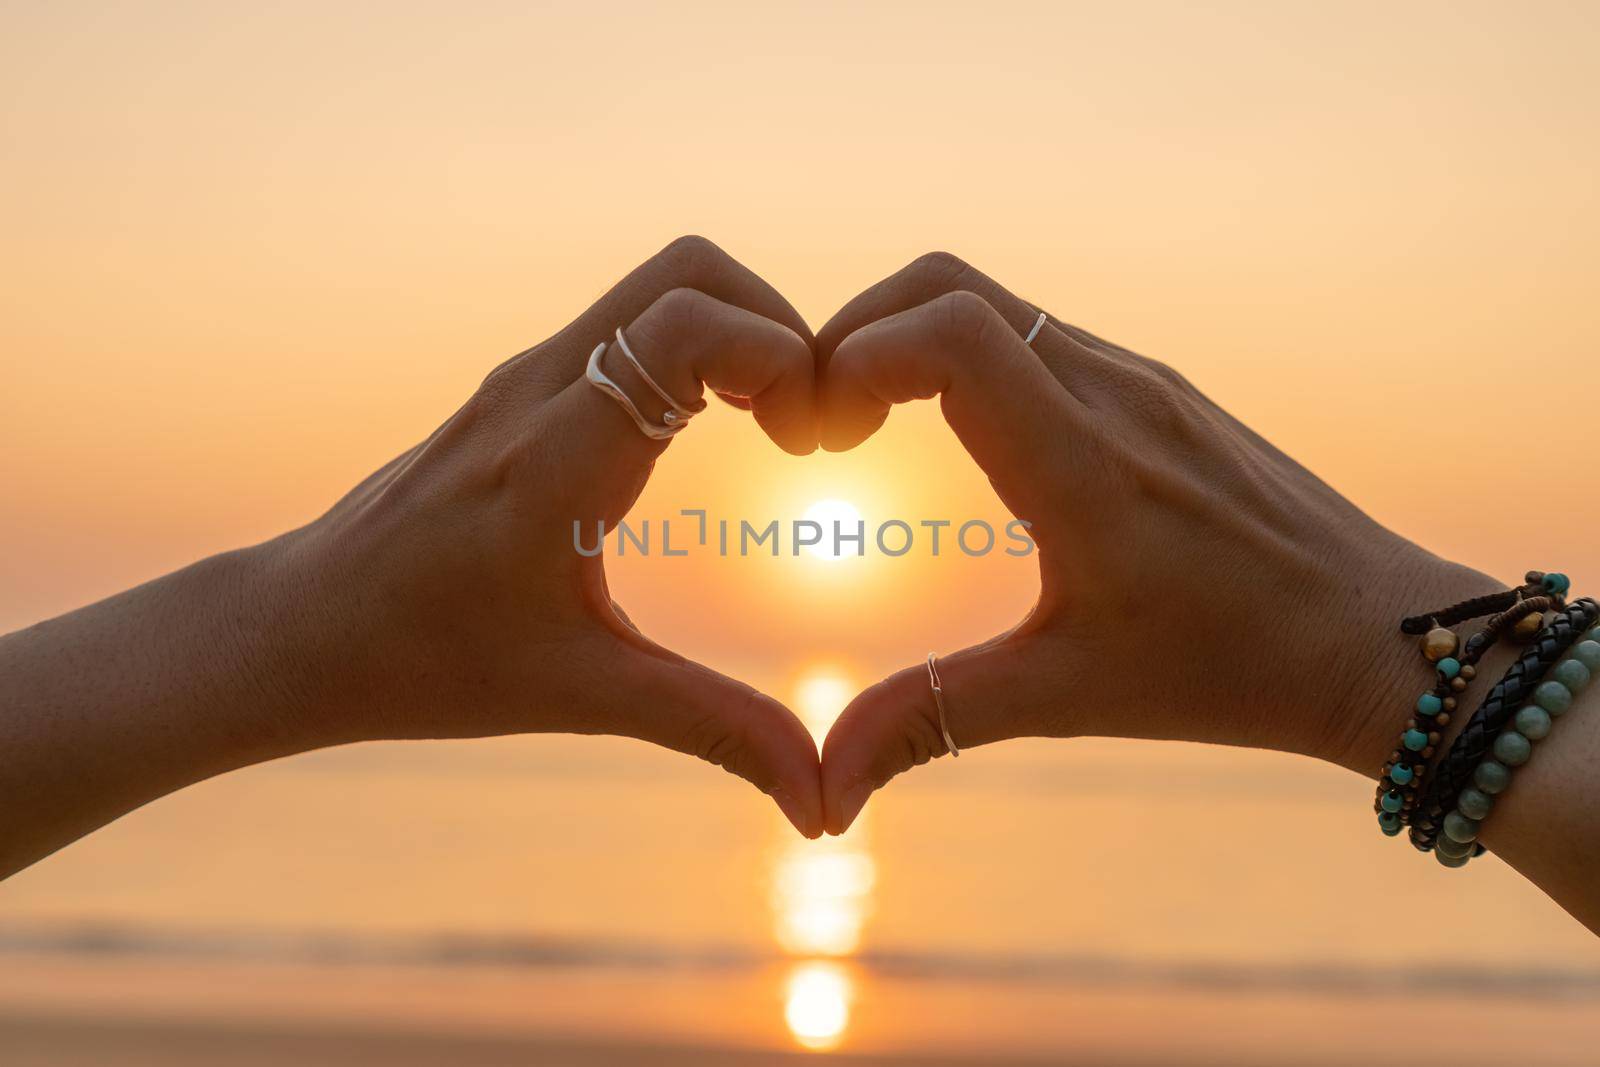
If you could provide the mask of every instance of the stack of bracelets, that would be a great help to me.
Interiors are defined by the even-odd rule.
[[[1374,805],[1382,832],[1393,837],[1409,824],[1411,841],[1419,850],[1432,851],[1443,866],[1459,867],[1484,850],[1477,840],[1481,825],[1511,780],[1512,769],[1530,760],[1534,743],[1550,735],[1553,720],[1571,708],[1574,698],[1600,670],[1600,605],[1588,597],[1566,604],[1569,580],[1562,574],[1531,571],[1521,586],[1402,620],[1401,632],[1421,636],[1421,653],[1434,669],[1434,685],[1418,698],[1394,751],[1383,767]],[[1527,642],[1518,660],[1489,692],[1436,767],[1429,767],[1460,698],[1473,681],[1481,657],[1504,636]],[[1451,626],[1488,616],[1482,627],[1462,644]]]

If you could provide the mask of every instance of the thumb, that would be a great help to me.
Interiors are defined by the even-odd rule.
[[[785,705],[747,685],[659,647],[643,650],[628,647],[612,676],[607,701],[622,711],[618,732],[699,757],[745,779],[773,799],[794,827],[807,838],[820,837],[823,829],[817,746],[803,723]]]
[[[899,774],[948,752],[926,662],[897,672],[861,693],[845,708],[829,732],[822,751],[821,776],[825,829],[839,835],[850,827],[871,794]],[[946,714],[944,724],[959,751],[1004,739],[1037,734],[1046,691],[1034,664],[1045,662],[1033,639],[1013,633],[935,660]]]

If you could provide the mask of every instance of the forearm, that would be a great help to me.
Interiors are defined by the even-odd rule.
[[[290,695],[279,672],[263,668],[266,657],[262,549],[219,555],[103,601],[0,638],[0,844],[0,877],[7,876],[148,801],[218,773],[287,754],[302,747],[290,740]]]

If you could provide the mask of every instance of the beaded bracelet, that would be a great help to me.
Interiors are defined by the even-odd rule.
[[[1483,849],[1477,840],[1483,822],[1491,813],[1497,796],[1509,787],[1514,768],[1529,761],[1535,744],[1549,735],[1554,720],[1572,707],[1574,700],[1600,671],[1600,626],[1580,638],[1533,691],[1530,702],[1523,705],[1492,743],[1492,758],[1485,758],[1474,770],[1472,784],[1459,791],[1454,809],[1445,816],[1433,853],[1444,867],[1460,868]]]
[[[1570,605],[1547,625],[1493,688],[1432,773],[1424,795],[1413,810],[1410,832],[1411,843],[1424,852],[1434,847],[1446,813],[1455,809],[1460,794],[1516,708],[1539,686],[1553,666],[1600,617],[1600,604],[1586,597]]]
[[[1440,739],[1440,730],[1450,722],[1459,696],[1475,677],[1477,661],[1507,631],[1520,638],[1532,637],[1542,625],[1542,612],[1559,605],[1568,583],[1563,575],[1529,571],[1522,586],[1463,602],[1438,611],[1401,620],[1402,633],[1423,633],[1419,650],[1435,668],[1435,686],[1417,699],[1412,717],[1405,722],[1398,745],[1382,768],[1373,803],[1381,831],[1388,836],[1396,836],[1411,817],[1429,761]],[[1463,621],[1496,611],[1480,631],[1462,645],[1454,632],[1442,624]]]

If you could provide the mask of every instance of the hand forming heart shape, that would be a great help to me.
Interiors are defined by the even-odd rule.
[[[273,601],[362,605],[361,641],[350,641],[350,611],[263,621],[257,632],[297,633],[284,677],[314,676],[296,697],[293,731],[314,733],[316,745],[374,737],[478,736],[520,732],[608,733],[632,736],[700,756],[751,781],[771,796],[802,834],[823,832],[816,743],[792,712],[752,688],[661,648],[638,632],[608,593],[602,561],[573,552],[572,525],[616,524],[636,499],[667,441],[648,439],[613,400],[589,385],[583,370],[595,343],[621,326],[661,387],[690,404],[706,386],[752,409],[756,420],[780,447],[802,455],[815,449],[812,335],[798,314],[772,288],[703,239],[687,238],[675,242],[630,274],[571,325],[496,369],[467,403],[428,439],[382,468],[314,524],[272,545],[281,582],[298,586],[300,594]],[[351,647],[356,653],[325,664],[316,649]],[[625,367],[614,371],[631,393],[642,394]]]
[[[1030,347],[1024,340],[1035,309],[950,255],[928,255],[850,302],[816,337],[777,292],[706,240],[685,237],[648,261],[559,334],[500,366],[455,417],[277,550],[320,597],[364,604],[378,636],[310,686],[299,717],[322,730],[322,740],[550,731],[627,734],[697,755],[744,777],[772,796],[802,834],[844,831],[872,791],[903,770],[946,751],[923,666],[906,669],[860,695],[839,718],[819,757],[803,725],[777,701],[648,641],[609,597],[601,559],[575,556],[566,540],[571,521],[616,523],[637,497],[666,441],[653,440],[582,375],[593,345],[621,325],[649,376],[669,395],[692,406],[705,385],[752,411],[767,435],[790,453],[849,449],[877,430],[892,404],[939,395],[949,424],[1014,513],[1030,518],[1042,568],[1039,603],[1013,631],[941,660],[953,734],[962,748],[1010,737],[1097,734],[1194,739],[1292,749],[1346,762],[1378,762],[1384,741],[1350,729],[1353,707],[1406,672],[1382,621],[1400,609],[1482,581],[1387,532],[1160,365],[1051,319]],[[337,616],[292,628],[309,648],[349,643]],[[667,410],[620,361],[610,372],[655,422]],[[1353,575],[1364,575],[1385,602],[1349,595]]]
[[[844,832],[874,789],[955,741],[965,748],[1009,737],[1094,734],[1207,741],[1291,750],[1376,772],[1393,736],[1393,710],[1415,700],[1415,654],[1391,627],[1418,606],[1477,598],[1499,583],[1436,557],[1384,529],[1163,366],[1050,318],[1027,344],[1037,311],[953,256],[930,254],[850,302],[816,336],[772,288],[701,238],[675,241],[557,335],[507,362],[436,432],[367,479],[322,518],[262,545],[213,557],[102,602],[0,639],[5,773],[0,775],[0,877],[158,796],[225,770],[347,740],[540,732],[625,734],[698,755],[754,782],[806,836]],[[573,551],[572,524],[616,523],[636,499],[666,441],[642,432],[697,409],[704,385],[752,411],[757,422],[786,451],[847,450],[877,430],[893,403],[938,396],[948,423],[1014,513],[1028,517],[1042,575],[1039,602],[1010,632],[942,659],[942,720],[921,661],[860,694],[838,718],[819,753],[803,725],[777,701],[646,640],[611,599],[600,558]],[[1501,811],[1511,862],[1596,924],[1592,879],[1569,843],[1593,837],[1580,803]],[[1553,779],[1518,775],[1521,796],[1577,792],[1590,775],[1578,745]],[[597,343],[621,326],[640,360],[602,371]],[[1566,679],[1581,689],[1588,668],[1574,667]],[[587,359],[611,382],[585,380]],[[1424,748],[1441,742],[1410,723]],[[1530,835],[1527,812],[1546,820]]]
[[[1012,512],[1030,519],[1041,571],[1041,596],[1028,617],[1005,635],[939,659],[952,739],[962,748],[1013,737],[1094,735],[1191,740],[1284,749],[1375,772],[1389,746],[1382,712],[1408,684],[1412,653],[1393,640],[1392,624],[1407,604],[1443,602],[1496,587],[1482,574],[1442,561],[1373,522],[1336,492],[1208,400],[1172,369],[1050,318],[1030,347],[1022,337],[1036,318],[1034,308],[952,255],[928,255],[853,300],[818,332],[820,439],[829,450],[849,449],[875,431],[893,404],[938,395],[947,421]],[[946,750],[926,668],[919,662],[865,691],[845,709],[827,737],[821,765],[827,830],[846,829],[871,793],[895,775]]]
[[[610,598],[601,559],[572,551],[571,525],[615,524],[631,507],[665,446],[584,377],[589,354],[620,325],[641,362],[608,369],[654,424],[668,411],[643,375],[689,411],[707,386],[745,408],[784,450],[848,449],[876,431],[892,404],[939,395],[947,421],[1014,513],[1030,519],[1042,574],[1039,602],[1014,630],[941,660],[952,737],[964,748],[1010,737],[1097,734],[1202,740],[1290,749],[1357,766],[1378,765],[1393,725],[1382,711],[1410,686],[1411,654],[1389,632],[1406,606],[1459,599],[1495,587],[1486,576],[1443,562],[1387,531],[1160,365],[1051,319],[1027,345],[1036,310],[950,255],[928,255],[850,302],[816,335],[771,287],[702,238],[670,244],[557,335],[506,362],[432,435],[371,476],[317,521],[257,547],[217,557],[6,641],[16,706],[8,748],[12,795],[51,817],[19,821],[4,835],[0,874],[17,869],[134,806],[213,773],[311,748],[366,739],[559,732],[623,734],[698,755],[755,783],[806,836],[843,832],[873,789],[946,748],[921,662],[860,694],[839,717],[819,754],[803,724],[776,700],[648,641]],[[63,771],[62,752],[94,771],[94,790]],[[92,658],[124,666],[87,677],[71,664]]]

